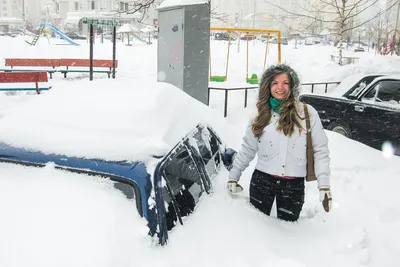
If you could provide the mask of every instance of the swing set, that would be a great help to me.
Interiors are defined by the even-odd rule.
[[[246,39],[246,82],[250,84],[258,84],[259,80],[257,74],[253,73],[249,78],[249,33],[255,34],[259,34],[266,33],[267,35],[265,52],[264,59],[264,70],[266,69],[267,55],[269,51],[271,35],[277,36],[278,44],[278,63],[281,63],[281,34],[279,30],[268,30],[258,29],[236,28],[230,28],[212,27],[209,31],[215,31],[228,32],[228,44],[226,60],[225,69],[225,75],[221,76],[213,75],[212,69],[211,50],[211,42],[210,44],[209,63],[210,77],[210,81],[215,82],[223,82],[227,81],[228,75],[229,60],[230,54],[230,49],[232,38],[232,32],[238,32],[238,53],[240,50],[241,33],[245,33]]]

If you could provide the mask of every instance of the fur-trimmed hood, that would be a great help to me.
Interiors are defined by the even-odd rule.
[[[267,78],[268,77],[274,76],[282,73],[286,73],[291,81],[292,89],[294,97],[298,97],[300,92],[299,91],[300,80],[298,75],[296,71],[294,70],[289,66],[285,64],[276,64],[278,65],[273,65],[268,68],[263,74],[260,81],[260,84],[264,84],[263,83]]]

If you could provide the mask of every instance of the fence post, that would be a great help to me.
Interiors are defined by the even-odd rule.
[[[311,86],[312,88],[311,89],[311,93],[315,92],[314,91],[314,82]]]
[[[244,108],[248,107],[247,106],[247,102],[248,92],[248,88],[245,88],[245,97]]]
[[[224,117],[227,117],[227,113],[228,99],[228,89],[225,89],[225,100],[224,113]]]
[[[327,93],[328,87],[328,83],[326,83],[325,86],[325,93]]]

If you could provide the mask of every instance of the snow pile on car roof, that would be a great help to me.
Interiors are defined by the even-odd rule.
[[[209,123],[220,135],[224,133],[224,120],[221,113],[208,107],[189,96],[181,90],[170,84],[145,82],[132,84],[132,80],[115,80],[79,81],[79,87],[71,83],[58,86],[50,91],[38,96],[33,100],[18,106],[4,116],[0,121],[0,141],[16,146],[44,152],[91,158],[101,158],[109,160],[144,160],[152,155],[163,155],[199,123]]]

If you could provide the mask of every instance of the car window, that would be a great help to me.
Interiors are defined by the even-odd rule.
[[[383,81],[381,82],[380,82],[365,95],[362,99],[365,102],[371,102],[399,106],[400,104],[400,81]]]
[[[362,101],[367,102],[373,102],[375,98],[376,94],[377,91],[381,83],[377,83],[372,89],[370,89],[368,93],[363,96]]]
[[[382,102],[386,104],[395,105],[399,105],[400,103],[400,81],[385,81],[383,82],[382,82],[379,88],[376,100],[376,102]]]
[[[349,95],[352,96],[354,97],[355,96],[366,87],[367,83],[366,85],[366,82],[362,81],[358,86],[358,87],[354,89],[354,91]]]
[[[176,224],[180,216],[182,218],[190,215],[193,211],[204,191],[202,179],[191,154],[184,145],[176,149],[176,152],[171,157],[170,161],[165,166],[162,172],[165,181],[164,192],[164,199],[166,207],[166,217],[168,230],[171,230]]]
[[[133,187],[131,185],[121,182],[115,182],[114,185],[114,187],[122,192],[128,199],[132,199],[134,200],[136,199],[135,195],[135,191]]]

